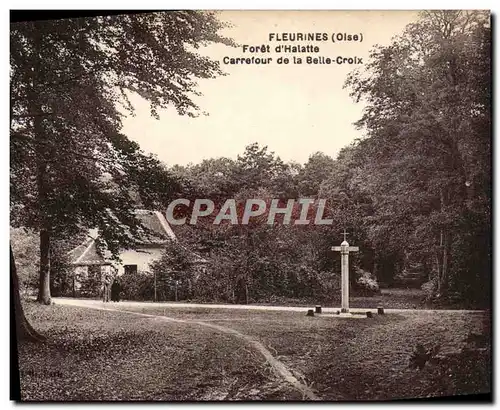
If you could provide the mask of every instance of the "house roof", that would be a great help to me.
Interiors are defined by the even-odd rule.
[[[136,217],[141,221],[142,225],[150,232],[144,232],[139,238],[135,238],[138,243],[146,245],[157,244],[165,244],[172,240],[176,240],[177,239],[166,219],[161,212],[145,210],[135,210]]]
[[[156,245],[161,246],[165,245],[171,241],[177,239],[166,219],[161,212],[139,209],[134,211],[136,216],[141,222],[146,229],[135,238],[134,238],[139,248],[142,245],[147,246]],[[76,265],[104,265],[112,263],[105,256],[98,254],[95,241],[98,235],[98,231],[94,229],[89,232],[89,237],[86,241],[69,252],[68,254],[71,260],[71,264]]]
[[[88,238],[85,242],[68,253],[71,259],[71,264],[80,266],[97,265],[107,265],[111,263],[104,258],[104,257],[97,252],[97,250],[94,238]]]

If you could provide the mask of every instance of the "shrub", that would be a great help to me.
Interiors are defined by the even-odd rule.
[[[120,277],[121,293],[123,299],[130,300],[153,300],[154,296],[154,276],[146,272],[137,272],[135,273],[125,273]]]
[[[231,274],[231,267],[219,258],[215,258],[211,260],[211,266],[205,271],[199,272],[196,276],[193,286],[193,297],[200,302],[234,302],[233,297],[233,287],[234,287]]]
[[[356,270],[356,277],[358,278],[356,282],[357,291],[362,295],[367,296],[372,296],[376,294],[380,293],[380,288],[377,280],[373,277],[371,273],[360,268],[356,267],[355,272]]]
[[[334,272],[322,271],[316,275],[316,279],[317,295],[322,302],[337,302],[340,300],[341,290],[341,277],[339,273]]]
[[[37,292],[39,276],[39,239],[35,232],[24,228],[10,228],[10,241],[15,259],[16,266],[19,280],[20,292],[25,293]]]
[[[437,288],[436,278],[432,278],[432,279],[422,285],[421,288],[425,293],[426,295],[426,300],[431,300],[433,297]]]

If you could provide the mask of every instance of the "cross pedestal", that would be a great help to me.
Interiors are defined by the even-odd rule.
[[[349,246],[348,242],[345,239],[346,232],[344,232],[344,240],[340,246],[336,246],[332,247],[332,251],[339,251],[341,254],[341,314],[350,315],[349,310],[349,252],[354,252],[359,251],[359,247]]]

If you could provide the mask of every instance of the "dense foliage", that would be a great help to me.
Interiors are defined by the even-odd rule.
[[[72,236],[90,228],[100,228],[99,245],[116,254],[121,246],[133,245],[134,233],[141,227],[133,212],[135,198],[129,194],[134,188],[146,205],[175,196],[176,182],[156,158],[144,155],[137,145],[120,133],[122,116],[134,113],[128,97],[133,92],[149,101],[152,115],[156,116],[159,109],[173,107],[181,115],[195,116],[199,109],[191,97],[197,94],[197,78],[213,78],[222,74],[218,62],[202,56],[197,51],[198,47],[211,43],[233,44],[217,32],[224,26],[212,12],[174,11],[170,12],[109,15],[87,18],[30,21],[10,24],[10,57],[11,225],[31,228],[40,236],[39,279],[39,301],[50,304],[50,287],[51,241]],[[152,179],[145,179],[144,175],[153,175]]]
[[[179,237],[192,250],[200,253],[208,260],[207,273],[200,276],[194,284],[193,296],[201,300],[246,303],[254,301],[276,301],[283,298],[321,301],[333,303],[340,299],[340,257],[329,249],[342,241],[341,231],[345,227],[351,228],[342,218],[341,213],[328,210],[328,217],[333,217],[333,225],[296,225],[292,222],[299,217],[300,209],[298,202],[301,191],[306,192],[311,199],[318,198],[320,185],[333,173],[338,162],[322,153],[315,153],[304,166],[285,163],[266,147],[251,144],[236,160],[225,158],[204,161],[200,164],[186,167],[177,166],[172,169],[190,188],[195,197],[212,199],[216,204],[215,215],[222,204],[222,199],[235,198],[239,222],[247,198],[256,198],[264,200],[268,208],[272,199],[284,198],[279,207],[286,207],[285,198],[297,200],[292,212],[293,216],[291,225],[283,224],[283,215],[276,216],[274,224],[267,224],[267,214],[250,219],[248,225],[234,225],[227,223],[213,224],[214,216],[200,218],[195,226],[187,224],[176,228]],[[351,278],[354,292],[365,294],[377,293],[379,289],[375,279],[370,276],[372,266],[367,263],[366,272],[358,268],[364,257],[352,255]],[[314,219],[316,210],[313,204],[308,215],[309,220]],[[356,244],[362,236],[358,232],[351,242]],[[314,179],[314,185],[309,182]]]
[[[491,278],[491,29],[488,16],[479,12],[439,11],[425,13],[387,46],[375,47],[365,68],[350,73],[345,84],[354,99],[366,107],[358,124],[362,137],[333,158],[325,153],[313,153],[305,164],[286,163],[266,147],[251,143],[238,158],[212,158],[195,165],[167,167],[155,158],[144,156],[136,145],[117,132],[120,117],[111,103],[126,102],[127,89],[149,98],[153,111],[172,102],[181,114],[190,114],[197,108],[186,96],[195,84],[186,78],[220,75],[217,64],[196,56],[181,44],[195,45],[207,41],[228,42],[214,34],[219,26],[211,15],[188,13],[115,17],[63,24],[73,42],[54,34],[54,27],[27,26],[13,30],[12,87],[14,101],[11,116],[12,150],[12,222],[39,230],[41,250],[46,229],[54,236],[68,236],[85,226],[100,227],[111,250],[127,244],[124,225],[136,226],[130,213],[137,204],[164,211],[173,197],[213,199],[217,211],[227,198],[234,198],[239,213],[248,197],[263,199],[268,205],[272,199],[302,198],[327,199],[326,215],[334,221],[331,225],[283,225],[279,216],[273,226],[266,223],[265,217],[252,219],[249,225],[213,224],[213,217],[201,217],[197,224],[174,227],[181,243],[167,247],[164,257],[147,272],[122,278],[124,298],[153,300],[168,300],[192,298],[240,303],[284,298],[336,302],[340,296],[340,257],[330,247],[341,243],[343,229],[347,229],[349,243],[360,247],[360,252],[351,255],[351,286],[353,294],[370,295],[380,291],[380,286],[394,286],[412,274],[432,299],[458,298],[462,302],[487,305]],[[155,58],[148,62],[162,91],[149,83],[139,61],[122,58],[124,54],[135,56],[146,42]],[[37,86],[26,65],[40,64],[41,49],[46,56],[40,79],[44,92],[34,93]],[[162,47],[156,40],[164,29],[184,36]],[[205,269],[200,272],[192,262],[192,251],[208,261]],[[101,62],[82,77],[78,77],[78,69],[92,63],[98,55]],[[74,109],[60,116],[62,100],[72,102]],[[75,83],[58,92],[63,77]],[[123,28],[132,28],[135,35],[120,37]],[[197,33],[198,24],[208,28],[201,38]],[[92,112],[83,91],[92,94]],[[188,19],[193,31],[179,28]],[[167,25],[157,33],[157,18]],[[69,47],[82,47],[83,54],[74,53]],[[162,52],[175,50],[175,60]],[[41,37],[39,29],[53,34]],[[65,164],[69,161],[76,164],[71,170]],[[102,117],[93,113],[100,106]],[[121,101],[115,90],[123,90]]]
[[[360,163],[363,183],[358,185],[361,193],[369,197],[372,209],[366,233],[378,253],[386,246],[409,262],[419,261],[432,275],[435,296],[444,296],[457,290],[462,297],[485,301],[489,295],[491,252],[491,30],[488,14],[477,12],[437,11],[423,13],[421,20],[408,26],[405,32],[388,46],[375,49],[365,72],[355,72],[346,80],[354,98],[365,100],[367,107],[358,125],[367,135],[354,149]]]
[[[436,11],[422,14],[419,21],[408,26],[403,34],[395,38],[390,45],[375,48],[365,69],[352,72],[345,82],[354,99],[367,105],[358,125],[364,137],[342,150],[336,160],[322,153],[313,154],[305,165],[286,164],[277,156],[254,144],[235,160],[224,158],[206,160],[197,165],[172,169],[199,197],[218,198],[326,198],[329,205],[327,213],[334,221],[333,226],[271,226],[256,222],[248,228],[207,226],[182,235],[191,239],[191,246],[205,248],[211,262],[211,296],[238,301],[261,300],[274,296],[327,298],[328,272],[339,273],[338,257],[328,250],[340,242],[342,229],[348,229],[350,245],[360,245],[361,253],[353,255],[352,282],[353,290],[378,292],[378,281],[390,286],[411,273],[429,281],[424,287],[430,298],[445,299],[449,297],[472,303],[488,304],[491,264],[491,100],[490,58],[491,30],[487,14],[478,12]]]

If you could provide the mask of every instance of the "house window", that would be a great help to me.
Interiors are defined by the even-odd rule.
[[[137,265],[124,265],[124,273],[127,274],[136,274],[138,269],[137,270]]]

